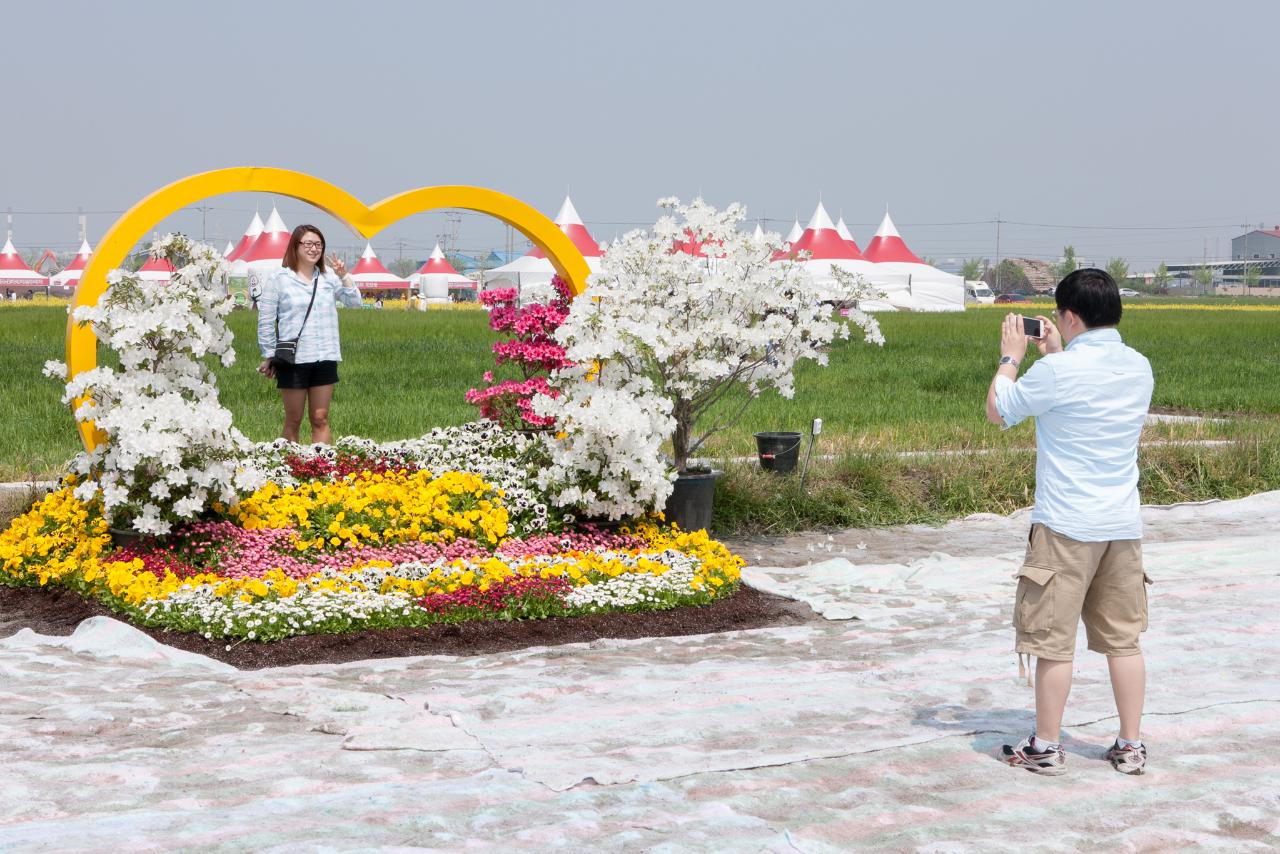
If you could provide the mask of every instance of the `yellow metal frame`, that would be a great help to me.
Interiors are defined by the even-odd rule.
[[[181,209],[215,195],[237,192],[262,192],[288,196],[316,206],[367,239],[409,215],[442,208],[461,208],[489,214],[512,226],[543,250],[575,296],[584,292],[589,271],[587,263],[572,241],[546,216],[518,199],[489,189],[459,185],[416,188],[387,198],[370,207],[334,184],[300,172],[268,167],[234,167],[197,174],[163,187],[137,203],[106,232],[83,273],[72,306],[96,305],[106,288],[107,273],[121,265],[130,250],[159,222]],[[67,361],[69,378],[97,365],[96,340],[92,330],[69,319],[67,333]],[[91,420],[77,424],[83,443],[89,451],[105,439]],[[73,410],[85,401],[79,398],[72,403]]]

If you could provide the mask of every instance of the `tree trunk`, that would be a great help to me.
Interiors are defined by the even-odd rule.
[[[678,472],[684,472],[687,467],[691,432],[692,428],[691,419],[691,402],[678,398],[673,409],[673,414],[676,424],[672,437],[673,453],[675,465]]]

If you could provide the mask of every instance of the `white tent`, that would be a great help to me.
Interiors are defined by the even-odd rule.
[[[896,308],[920,311],[962,311],[964,307],[964,282],[961,276],[947,273],[927,264],[912,253],[900,236],[887,210],[880,226],[863,255],[874,264],[869,280],[886,295],[886,301]]]
[[[549,284],[555,273],[553,265],[539,247],[534,246],[529,252],[512,262],[485,272],[483,276],[485,290],[514,286],[519,292],[521,302],[540,301],[549,299],[551,295]],[[573,242],[584,257],[590,270],[594,273],[598,268],[602,251],[583,223],[570,198],[567,196],[554,221]]]

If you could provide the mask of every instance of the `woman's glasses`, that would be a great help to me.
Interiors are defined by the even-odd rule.
[[[300,241],[299,244],[303,249],[322,249],[324,245],[322,242],[312,241]]]

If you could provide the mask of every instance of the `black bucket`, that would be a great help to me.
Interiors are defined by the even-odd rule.
[[[754,434],[757,444],[760,466],[765,470],[780,474],[792,473],[798,463],[802,434],[798,432],[761,432]]]
[[[716,482],[722,473],[721,471],[701,472],[680,474],[674,484],[674,488],[665,505],[664,514],[667,521],[675,523],[684,531],[696,531],[709,529],[712,521],[714,495]]]

